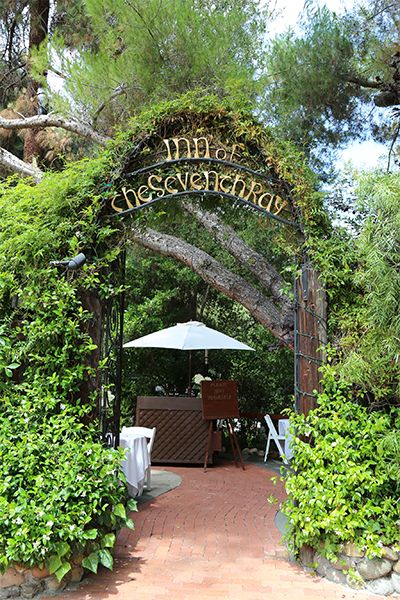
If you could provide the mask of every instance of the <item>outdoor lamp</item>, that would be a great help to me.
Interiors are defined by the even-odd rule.
[[[84,253],[79,253],[78,255],[71,259],[60,261],[51,261],[50,264],[52,266],[57,266],[66,267],[66,268],[71,270],[75,270],[81,267],[86,261],[86,257]]]
[[[86,257],[84,253],[79,253],[78,255],[71,259],[68,263],[67,268],[74,270],[80,268],[86,261]]]

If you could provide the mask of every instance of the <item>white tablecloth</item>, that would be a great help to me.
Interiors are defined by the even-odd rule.
[[[151,467],[147,445],[148,442],[146,437],[135,434],[128,434],[123,431],[120,435],[120,446],[127,449],[126,458],[122,463],[122,468],[127,480],[129,494],[134,497],[142,494],[146,476],[147,469]]]
[[[290,459],[293,457],[292,444],[292,435],[289,430],[290,424],[289,419],[279,419],[278,424],[278,430],[279,434],[285,436],[284,448],[284,452],[287,458]]]

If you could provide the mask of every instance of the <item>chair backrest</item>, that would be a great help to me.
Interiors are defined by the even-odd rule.
[[[277,434],[277,431],[270,416],[268,414],[264,416],[264,418],[267,424],[269,429],[276,434]]]
[[[265,420],[269,429],[270,433],[272,437],[275,441],[285,439],[285,435],[279,435],[277,430],[270,416],[268,414],[264,416]]]
[[[137,426],[137,427],[122,427],[122,433],[130,434],[141,435],[149,439],[148,446],[148,451],[150,456],[154,442],[156,432],[156,428],[151,428]]]

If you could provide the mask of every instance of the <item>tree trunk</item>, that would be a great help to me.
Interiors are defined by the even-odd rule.
[[[30,23],[29,46],[29,56],[32,56],[32,51],[37,50],[39,46],[46,38],[48,31],[48,27],[50,3],[49,0],[32,0],[30,3]],[[24,149],[23,158],[25,162],[32,163],[36,157],[40,157],[41,151],[41,147],[37,139],[38,129],[32,128],[27,131],[24,142]],[[26,95],[28,107],[27,112],[27,116],[37,115],[39,111],[38,96],[39,82],[35,81],[32,77],[29,76]]]
[[[197,205],[188,201],[184,201],[181,205],[183,209],[193,215],[196,219],[219,243],[227,251],[258,280],[261,285],[272,294],[273,298],[279,298],[281,302],[287,304],[287,309],[292,310],[292,306],[289,300],[284,294],[283,290],[285,286],[285,282],[276,269],[261,255],[246,244],[236,233],[231,227],[219,219],[216,214],[202,209]]]
[[[206,282],[230,298],[242,304],[254,317],[260,323],[267,327],[276,338],[283,344],[289,347],[293,348],[294,308],[287,298],[269,298],[244,279],[230,271],[207,253],[181,239],[162,233],[157,232],[151,229],[142,230],[132,226],[130,237],[135,242],[162,255],[174,258],[186,265]]]

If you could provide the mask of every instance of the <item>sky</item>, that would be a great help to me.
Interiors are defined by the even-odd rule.
[[[286,29],[290,26],[294,27],[298,17],[304,6],[305,2],[304,0],[275,0],[275,3],[277,10],[282,12],[281,18],[276,21],[272,29],[276,34]],[[354,0],[327,0],[314,2],[321,7],[325,5],[331,10],[340,13],[352,8],[354,4]],[[261,1],[262,4],[264,0]]]

